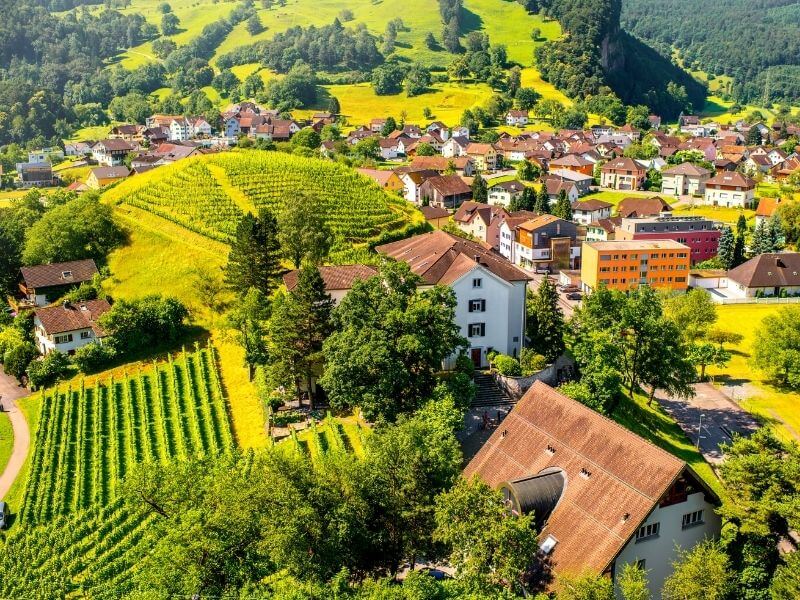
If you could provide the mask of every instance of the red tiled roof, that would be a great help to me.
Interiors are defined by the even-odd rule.
[[[93,259],[80,260],[42,265],[21,267],[21,271],[26,287],[30,289],[77,284],[91,280],[98,270]]]
[[[36,309],[35,317],[39,319],[46,334],[50,335],[91,328],[99,338],[106,335],[104,330],[97,324],[96,320],[111,308],[107,300],[90,300],[74,304],[59,305]]]
[[[367,279],[378,274],[377,269],[367,265],[355,264],[353,265],[346,265],[324,266],[319,267],[320,274],[325,285],[325,289],[329,291],[338,290],[350,290],[355,281]],[[283,276],[284,283],[289,291],[293,290],[298,283],[299,271],[294,270],[287,273]]]

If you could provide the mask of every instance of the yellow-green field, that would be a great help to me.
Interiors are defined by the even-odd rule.
[[[244,365],[243,351],[233,340],[226,337],[220,321],[221,316],[214,314],[198,303],[196,288],[199,277],[219,274],[227,259],[228,247],[145,212],[129,206],[119,206],[114,209],[129,236],[128,242],[109,256],[109,266],[113,276],[108,283],[108,291],[115,298],[139,296],[150,293],[163,293],[177,297],[189,307],[194,322],[210,330],[219,355],[221,373],[229,401],[234,433],[241,447],[263,447],[267,442],[262,411]]]
[[[732,353],[732,361],[724,368],[710,367],[708,371],[718,385],[722,386],[723,391],[730,396],[735,388],[735,400],[741,402],[742,406],[767,422],[774,424],[779,433],[786,438],[800,439],[800,393],[784,390],[767,381],[762,373],[752,367],[749,361],[755,334],[763,319],[781,309],[781,305],[726,305],[718,307],[719,318],[715,327],[725,331],[735,332],[745,336],[740,344],[728,348]]]
[[[705,205],[698,204],[693,207],[689,206],[682,206],[674,210],[674,214],[679,215],[688,215],[701,216],[734,226],[738,220],[740,214],[744,214],[750,225],[754,224],[755,211],[744,209]]]
[[[13,431],[9,417],[6,412],[0,412],[0,474],[4,471],[12,452],[14,438],[13,437]]]

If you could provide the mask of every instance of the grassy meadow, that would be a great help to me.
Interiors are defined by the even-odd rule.
[[[781,309],[781,305],[726,305],[717,307],[719,318],[715,327],[725,331],[737,332],[743,336],[742,343],[727,346],[732,354],[732,360],[725,368],[709,367],[708,372],[714,378],[714,382],[729,396],[733,395],[735,400],[746,409],[760,418],[764,422],[773,424],[780,435],[786,439],[800,439],[800,393],[784,389],[767,380],[764,375],[750,364],[750,359],[755,333],[765,317],[775,313]]]
[[[4,471],[12,452],[14,439],[10,418],[6,412],[0,412],[0,474]]]

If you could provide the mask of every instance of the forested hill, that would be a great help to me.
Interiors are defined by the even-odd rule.
[[[673,117],[682,111],[702,107],[706,93],[705,87],[669,60],[622,30],[620,26],[621,0],[528,0],[525,4],[529,10],[539,11],[558,20],[565,34],[563,39],[543,45],[537,49],[536,60],[543,77],[571,96],[583,98],[601,93],[604,86],[609,86],[625,102],[631,104],[647,104],[653,110],[666,117]]]
[[[727,75],[736,79],[730,93],[739,102],[761,100],[766,92],[771,102],[793,102],[800,99],[800,3],[796,0],[727,0],[723,2],[715,0],[625,0],[621,16],[623,27],[657,49],[668,57],[674,48],[678,50],[686,65],[717,75]]]

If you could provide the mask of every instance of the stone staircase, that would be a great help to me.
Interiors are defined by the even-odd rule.
[[[490,374],[481,372],[476,372],[474,376],[474,381],[477,386],[476,396],[472,402],[470,407],[490,407],[510,405],[515,404],[496,383],[494,379]]]

